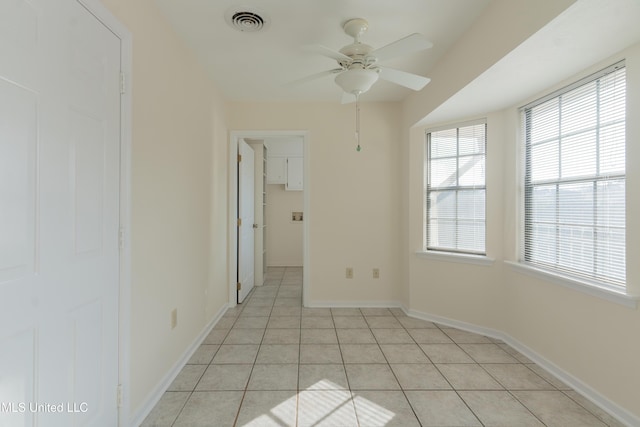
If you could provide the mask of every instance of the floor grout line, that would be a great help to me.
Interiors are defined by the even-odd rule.
[[[235,363],[214,363],[217,355],[227,345],[257,347],[250,369],[243,390],[214,390],[219,393],[242,392],[233,423],[239,425],[249,392],[262,392],[266,394],[278,392],[294,392],[295,417],[292,425],[302,424],[300,393],[307,391],[330,395],[334,392],[348,392],[349,399],[323,416],[328,417],[345,408],[355,417],[356,426],[363,422],[365,413],[358,410],[356,398],[367,392],[397,393],[402,396],[406,411],[410,410],[413,420],[421,425],[422,408],[411,401],[409,395],[418,396],[422,392],[439,394],[453,392],[469,414],[483,426],[490,423],[480,417],[486,415],[478,405],[469,400],[469,393],[505,393],[531,417],[544,425],[544,419],[516,396],[515,392],[557,392],[596,420],[604,422],[599,416],[568,394],[569,390],[562,389],[532,368],[537,365],[519,357],[517,352],[502,341],[488,340],[480,335],[413,318],[386,308],[331,308],[315,313],[302,307],[302,276],[297,269],[282,268],[267,273],[265,284],[252,289],[233,317],[223,317],[230,326],[218,330],[225,330],[219,344],[203,344],[217,346],[203,372],[198,377],[192,389],[181,393],[189,393],[178,409],[168,426],[178,426],[193,396],[200,393],[209,393],[213,390],[196,390],[211,366],[223,366]],[[336,389],[303,390],[301,367],[308,365],[340,365],[346,388],[345,390],[338,383]],[[272,388],[267,381],[265,388],[252,390],[251,382],[258,365],[284,365],[295,365],[295,390],[283,390],[286,385],[273,382]],[[424,365],[431,365],[435,373],[450,389],[430,388],[434,383],[420,383],[414,388],[399,376],[402,371],[393,370],[395,365]],[[524,366],[536,385],[538,378],[550,386],[540,389],[536,386],[519,389],[509,388],[498,379],[503,377],[498,368],[491,368],[490,365],[507,366]],[[396,384],[381,388],[378,384],[370,383],[355,384],[348,373],[347,368],[355,375],[363,375],[358,369],[348,367],[352,365],[381,365],[387,368]],[[460,381],[454,381],[456,372],[443,371],[444,366],[456,366],[468,365],[496,383],[499,389],[461,386]],[[338,350],[340,363],[307,363],[303,363],[303,350],[305,345],[328,345]],[[282,350],[284,355],[292,355],[286,347],[270,347],[267,363],[258,363],[262,350],[271,346],[297,346],[297,363],[282,362],[272,357]],[[366,350],[372,344],[382,356],[381,362],[361,362],[353,357]],[[440,357],[437,352],[450,347],[466,357],[456,362]],[[295,337],[283,332],[273,334],[273,341],[267,342],[269,330],[286,331],[297,330],[297,343],[288,343]],[[436,334],[419,334],[420,329],[438,331],[451,342],[441,344]],[[264,327],[253,328],[240,326],[251,326],[251,317],[267,318]],[[359,342],[370,338],[360,338],[358,333],[340,332],[349,330],[363,330],[373,339],[371,343]],[[413,351],[417,349],[417,355],[425,356],[425,360],[403,357],[401,351]],[[406,343],[394,343],[394,332],[407,336]],[[253,342],[252,336],[257,337],[258,333],[243,334],[241,331],[262,330],[259,342]],[[331,344],[325,344],[331,332],[305,332],[305,330],[332,331]],[[231,335],[241,343],[226,343]],[[247,343],[242,343],[242,335],[249,335]],[[304,319],[317,317],[318,326],[312,321]],[[330,318],[331,327],[323,327],[329,324],[322,318]],[[363,323],[363,327],[350,327],[359,323]],[[284,368],[288,375],[294,369]],[[294,317],[298,322],[286,320]],[[366,386],[356,390],[351,387]],[[391,364],[391,358],[399,360]],[[261,373],[269,368],[260,368]],[[315,341],[308,341],[315,335]],[[393,346],[407,346],[394,349]],[[432,377],[424,377],[428,382]],[[517,372],[522,368],[513,368]],[[460,387],[453,387],[456,382]],[[434,346],[445,346],[438,349]],[[524,376],[523,381],[530,377]]]

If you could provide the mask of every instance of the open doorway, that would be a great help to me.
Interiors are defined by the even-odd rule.
[[[229,304],[231,308],[243,300],[237,296],[244,295],[237,290],[264,284],[265,273],[268,266],[301,266],[303,270],[303,304],[306,303],[309,273],[308,269],[309,225],[310,216],[309,211],[310,190],[309,181],[309,137],[306,131],[233,131],[230,140],[229,179]],[[255,215],[252,224],[248,224],[254,235],[254,245],[253,260],[247,261],[248,256],[243,259],[240,239],[242,234],[238,201],[242,196],[238,150],[245,142],[253,149],[255,174],[254,196]],[[254,269],[253,282],[244,284],[239,280],[239,267],[248,262],[253,263]],[[280,235],[280,243],[275,247],[270,239]]]

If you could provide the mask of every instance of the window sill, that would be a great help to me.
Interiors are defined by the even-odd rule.
[[[416,256],[423,258],[441,261],[477,265],[489,266],[494,264],[495,259],[480,255],[476,255],[457,253],[451,252],[429,251],[420,250],[415,252]]]
[[[631,295],[577,279],[562,275],[539,268],[534,267],[523,263],[510,261],[504,261],[505,264],[515,271],[520,273],[571,289],[612,302],[619,304],[632,309],[636,309],[640,296],[636,295]]]

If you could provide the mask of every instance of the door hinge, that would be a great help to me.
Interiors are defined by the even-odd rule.
[[[123,398],[122,385],[118,383],[117,390],[116,402],[118,408],[122,407],[123,402]]]
[[[237,160],[239,164],[242,160],[242,155],[238,154],[237,159]]]
[[[239,228],[242,224],[242,220],[243,219],[239,218],[237,220],[237,225]]]
[[[118,246],[120,250],[124,249],[125,243],[125,231],[123,227],[122,226],[119,230],[118,239]]]
[[[241,290],[241,284],[239,281],[237,284],[237,290]]]
[[[126,92],[126,83],[125,74],[122,72],[120,72],[120,92],[121,94],[125,94]]]

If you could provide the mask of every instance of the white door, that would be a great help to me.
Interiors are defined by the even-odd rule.
[[[303,158],[299,157],[291,157],[287,159],[287,179],[286,190],[290,190],[303,191]]]
[[[120,40],[75,0],[0,0],[0,389],[0,426],[117,426],[118,337],[120,98]]]
[[[238,147],[239,160],[238,169],[238,215],[239,219],[238,234],[238,280],[239,286],[237,299],[238,303],[241,303],[254,286],[254,150],[243,140],[239,140]]]

